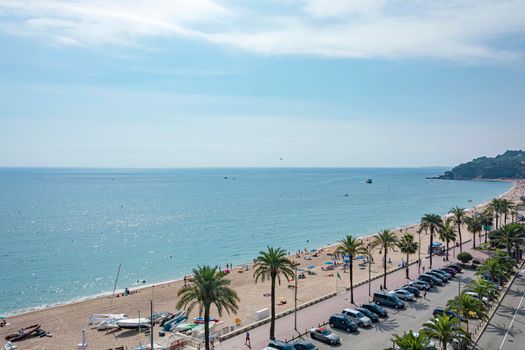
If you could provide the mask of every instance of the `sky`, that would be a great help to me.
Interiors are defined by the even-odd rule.
[[[452,166],[482,155],[494,156],[508,149],[524,149],[525,95],[525,0],[234,0],[0,0],[0,166],[123,167],[383,167]]]

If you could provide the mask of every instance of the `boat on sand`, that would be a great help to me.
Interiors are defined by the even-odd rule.
[[[41,325],[40,324],[36,324],[25,328],[20,329],[17,333],[10,334],[5,337],[5,340],[10,341],[16,341],[21,340],[32,334],[36,332],[40,329]]]

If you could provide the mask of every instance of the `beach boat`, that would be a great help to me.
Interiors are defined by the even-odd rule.
[[[121,319],[128,318],[128,315],[124,314],[91,314],[89,318],[89,324],[92,325],[98,324],[101,322],[111,320],[117,320]]]
[[[205,322],[205,321],[204,317],[197,317],[193,319],[196,324],[204,324]],[[212,322],[217,322],[218,320],[212,317],[210,317],[208,321],[211,323]]]
[[[163,327],[165,331],[172,331],[176,326],[182,322],[187,319],[186,313],[183,311],[179,313],[177,317],[175,317],[167,322],[164,323]]]
[[[104,330],[120,328],[118,324],[117,325],[117,320],[113,319],[110,319],[100,322],[97,328],[97,330]]]
[[[16,341],[21,340],[32,334],[36,332],[40,329],[41,325],[40,324],[36,324],[25,328],[20,329],[17,333],[10,334],[5,337],[5,340],[10,341]]]
[[[178,325],[177,325],[175,329],[178,332],[184,333],[189,331],[193,329],[198,326],[197,324],[193,323],[182,323]]]
[[[372,184],[373,183],[371,178],[368,178],[364,181],[368,184]]]
[[[138,318],[132,319],[129,318],[125,319],[121,319],[116,321],[117,324],[119,328],[126,329],[134,329],[150,327],[150,319],[148,318]]]

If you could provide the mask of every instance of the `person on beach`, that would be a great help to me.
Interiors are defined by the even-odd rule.
[[[250,348],[251,348],[251,344],[249,331],[247,331],[246,334],[245,345],[246,345]]]
[[[426,300],[427,291],[425,290],[424,289],[423,298]]]
[[[425,266],[423,264],[422,268],[424,274],[425,272]]]

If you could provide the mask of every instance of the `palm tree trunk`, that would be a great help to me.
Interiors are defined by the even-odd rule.
[[[483,243],[487,243],[488,236],[488,232],[489,231],[485,230],[485,241],[484,239],[485,242]]]
[[[450,241],[448,240],[446,240],[446,260],[449,261],[449,245]]]
[[[458,230],[460,249],[460,254],[462,251],[462,240],[461,227],[461,223],[458,223]]]
[[[209,305],[205,305],[204,310],[204,326],[205,346],[205,350],[210,350],[209,341],[210,330],[209,327],[209,323],[208,321],[210,317],[210,307]]]
[[[507,225],[507,213],[504,213],[504,225]]]
[[[275,290],[276,284],[275,286],[276,279],[276,275],[272,273],[271,278],[271,314],[270,335],[270,340],[274,340],[275,338]]]
[[[407,253],[406,268],[406,279],[409,279],[409,253]]]
[[[495,225],[496,223],[495,228],[497,231],[498,227],[499,216],[496,212],[495,219]]]
[[[386,284],[386,280],[387,264],[387,249],[384,248],[386,247],[383,247],[384,251],[383,266],[384,264],[384,279],[383,286],[385,290],[387,288]]]
[[[472,232],[472,238],[473,244],[472,248],[476,248],[476,242],[475,242],[476,240],[476,236],[475,232]]]
[[[433,247],[433,234],[434,234],[433,230],[431,230],[430,235],[430,246],[429,250],[430,250],[429,258],[430,258],[429,262],[430,270],[432,267],[432,263]]]
[[[445,341],[441,341],[441,349],[443,350],[447,350],[447,343]]]
[[[353,256],[351,255],[349,256],[350,260],[349,267],[350,289],[351,298],[350,302],[353,303],[354,303],[353,286]]]

